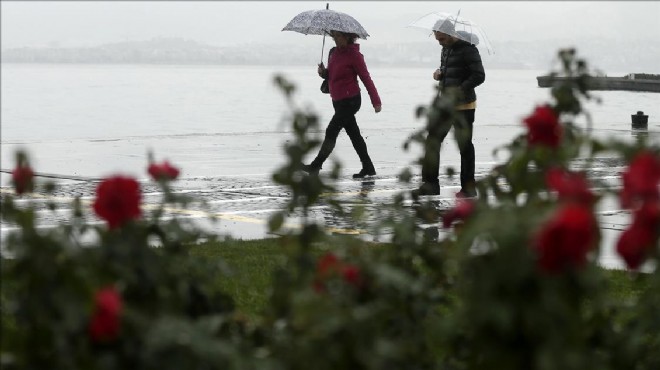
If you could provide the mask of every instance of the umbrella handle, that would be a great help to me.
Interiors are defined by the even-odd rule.
[[[324,49],[326,33],[324,31],[323,38],[322,50],[321,59],[321,63],[323,63],[323,59]],[[329,3],[326,3],[326,9],[329,9]]]

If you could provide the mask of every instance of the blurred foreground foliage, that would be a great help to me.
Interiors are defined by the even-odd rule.
[[[286,161],[273,175],[273,182],[288,187],[291,195],[285,208],[271,217],[269,227],[278,237],[286,259],[274,269],[266,307],[256,318],[243,314],[217,280],[233,278],[226,261],[191,253],[190,245],[213,240],[220,249],[224,241],[201,230],[191,220],[162,217],[168,208],[187,208],[193,201],[169,189],[179,172],[168,163],[148,169],[164,193],[160,206],[143,215],[133,180],[118,176],[104,181],[98,188],[93,210],[109,224],[87,224],[84,199],[74,199],[69,221],[55,229],[39,229],[37,208],[24,193],[51,194],[57,186],[34,184],[28,156],[19,152],[13,178],[16,195],[2,194],[2,220],[17,227],[5,236],[2,260],[2,332],[1,365],[3,369],[466,369],[660,369],[660,272],[654,268],[658,255],[658,165],[659,150],[642,137],[633,141],[591,138],[591,123],[585,128],[575,123],[586,100],[592,99],[584,83],[588,66],[569,49],[558,53],[564,74],[576,77],[554,86],[547,106],[539,107],[524,121],[530,130],[499,150],[508,157],[478,182],[479,199],[462,201],[450,210],[431,199],[414,199],[408,191],[394,196],[392,203],[378,208],[377,222],[367,224],[365,208],[356,204],[350,209],[332,197],[332,183],[342,169],[338,163],[327,177],[302,172],[302,160],[318,146],[318,115],[297,107],[292,97],[296,87],[282,76],[275,77],[290,109],[293,138],[283,145]],[[597,205],[609,198],[621,199],[634,217],[630,231],[624,232],[616,247],[630,267],[631,279],[645,288],[629,300],[610,295],[607,275],[597,264],[602,238],[597,221]],[[373,237],[388,237],[387,248],[379,248],[353,235],[331,235],[314,219],[312,208],[322,204],[353,225],[366,227]],[[413,135],[406,145],[424,145],[425,133],[454,116],[454,93],[437,94],[429,105],[417,109],[418,117],[426,119],[426,127]],[[585,176],[595,159],[606,155],[627,168],[620,183],[589,183]],[[411,169],[404,169],[399,177],[401,182],[411,182]],[[295,216],[302,227],[288,228],[286,221]],[[58,203],[46,202],[48,210],[58,212]],[[333,246],[321,254],[318,246]],[[449,230],[439,235],[438,227]]]

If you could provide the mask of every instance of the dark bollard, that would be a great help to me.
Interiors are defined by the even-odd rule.
[[[635,129],[647,129],[648,127],[648,115],[644,115],[642,111],[638,111],[636,115],[631,115],[632,124],[632,128]]]

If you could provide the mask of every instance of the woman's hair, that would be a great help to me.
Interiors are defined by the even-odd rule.
[[[333,31],[341,34],[347,38],[349,44],[354,44],[355,42],[359,37],[357,34],[353,33],[348,33],[340,31]]]

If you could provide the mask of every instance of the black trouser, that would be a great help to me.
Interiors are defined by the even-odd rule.
[[[435,184],[439,183],[440,148],[443,141],[452,127],[454,128],[454,136],[459,148],[461,159],[460,179],[461,183],[461,188],[465,189],[466,184],[471,187],[474,183],[475,165],[475,152],[473,142],[472,144],[473,125],[475,117],[475,110],[461,110],[456,113],[462,114],[465,122],[458,120],[447,121],[430,128],[426,141],[425,148],[425,156],[422,165],[422,178],[424,182]]]
[[[332,102],[335,112],[326,130],[325,137],[318,154],[316,158],[312,161],[311,166],[317,168],[321,168],[324,162],[332,152],[335,146],[337,138],[342,128],[346,130],[354,148],[358,155],[362,164],[362,169],[373,170],[374,166],[368,154],[366,143],[361,135],[355,116],[361,106],[361,96],[359,94],[353,97]]]

